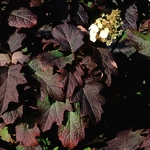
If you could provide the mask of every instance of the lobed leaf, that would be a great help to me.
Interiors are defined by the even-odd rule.
[[[76,69],[72,71],[67,71],[66,69],[62,69],[61,72],[61,74],[59,78],[57,83],[59,87],[61,87],[66,95],[65,94],[66,98],[67,98],[71,97],[73,94],[75,87],[82,87],[83,85],[83,81],[82,76],[84,75],[84,71],[82,70],[81,66],[77,65],[79,66],[76,66]]]
[[[117,74],[117,68],[118,68],[113,56],[111,52],[108,50],[104,48],[97,48],[97,49],[99,52],[102,58],[102,66],[104,67],[104,71],[107,77],[106,81],[104,82],[108,85],[106,86],[110,86],[112,81],[111,75],[114,74],[114,75]]]
[[[13,35],[9,37],[8,43],[10,47],[10,51],[13,52],[16,50],[17,50],[22,47],[22,41],[25,39],[26,35],[27,34],[22,33],[18,33],[18,31],[17,29]]]
[[[73,112],[69,111],[71,112],[67,112],[68,116],[68,120],[67,120],[66,124],[62,125],[59,125],[58,130],[58,135],[59,139],[62,143],[62,144],[64,147],[72,149],[77,146],[78,142],[83,140],[85,136],[85,132],[84,129],[85,129],[87,125],[84,121],[82,117],[81,119],[80,113],[77,111],[78,112]]]
[[[62,102],[56,101],[51,100],[51,98],[49,101],[48,95],[43,101],[39,101],[38,103],[38,107],[40,112],[40,116],[38,118],[38,124],[40,125],[40,129],[44,132],[50,129],[53,123],[56,122],[57,125],[61,125],[64,118],[64,113],[66,110],[71,111],[72,109],[72,107],[70,103],[69,104],[69,100],[66,100],[66,102]],[[52,101],[54,102],[51,102]]]
[[[34,60],[30,61],[29,65],[35,72],[33,76],[38,80],[41,85],[41,91],[44,90],[44,93],[48,94],[51,97],[55,100],[63,100],[64,96],[63,97],[63,92],[61,88],[57,86],[57,80],[59,77],[59,75],[57,73],[53,74],[53,68],[51,67],[45,69],[45,68],[43,69],[41,64],[39,60],[37,59],[32,59]]]
[[[104,148],[114,150],[120,149],[125,150],[134,150],[132,149],[137,150],[139,147],[140,149],[140,144],[144,141],[146,137],[142,136],[141,135],[141,131],[142,133],[143,129],[140,129],[133,132],[130,128],[130,130],[127,130],[118,132],[118,133],[116,138],[109,141],[107,143],[108,146]]]
[[[80,112],[82,117],[87,116],[87,115],[90,116],[92,121],[96,123],[100,121],[101,119],[101,115],[103,112],[101,105],[103,105],[105,104],[105,100],[103,96],[98,93],[102,90],[103,86],[101,83],[96,82],[92,79],[91,78],[87,78],[86,80],[85,78],[85,85],[84,87],[79,89],[79,91],[72,96],[70,101],[73,103],[78,102],[80,102],[81,106]]]
[[[83,37],[83,33],[78,29],[77,28],[77,27],[72,24],[61,24],[59,25],[58,25],[54,28],[52,30],[52,34],[55,39],[60,43],[61,49],[63,51],[68,51],[75,52],[78,48],[84,44],[83,39],[82,41]]]
[[[27,8],[22,7],[17,10],[13,10],[10,15],[8,19],[8,22],[9,26],[19,28],[19,29],[22,28],[30,28],[36,25],[37,23],[37,16],[31,12],[32,11]]]
[[[12,62],[13,64],[17,64],[18,62],[23,65],[25,63],[29,62],[30,58],[29,60],[29,56],[25,55],[20,51],[16,51],[18,52],[14,52],[12,55]]]
[[[0,114],[4,113],[4,111],[8,108],[8,104],[11,102],[18,102],[16,103],[20,102],[18,100],[18,95],[19,97],[18,93],[17,88],[16,90],[17,85],[26,83],[27,82],[23,75],[20,72],[20,71],[22,67],[21,65],[17,64],[18,65],[13,65],[9,67],[11,68],[1,68],[3,72],[3,74],[0,74],[1,77],[0,77],[2,80],[1,79],[0,94]]]
[[[38,141],[36,139],[37,136],[40,136],[40,131],[36,124],[35,125],[33,128],[29,128],[29,125],[24,123],[22,123],[16,126],[16,141],[21,142],[26,146],[36,147],[38,145]]]
[[[57,66],[60,70],[61,69],[67,65],[67,64],[71,64],[74,59],[73,54],[71,54],[67,56],[64,55],[61,51],[57,50],[53,50],[53,51],[42,53],[38,55],[39,60],[41,61],[42,67],[46,69],[46,68],[51,67]]]
[[[7,125],[8,124],[13,124],[14,122],[18,117],[21,118],[23,114],[23,106],[20,106],[18,109],[7,112],[5,112],[2,116],[3,119],[5,124]]]
[[[0,129],[0,135],[2,140],[7,142],[11,142],[12,140],[11,136],[8,131],[8,127],[4,127],[1,131]]]
[[[5,65],[10,63],[10,58],[8,54],[0,54],[0,66],[5,66]]]

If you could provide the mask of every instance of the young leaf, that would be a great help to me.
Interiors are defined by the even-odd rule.
[[[0,129],[0,135],[2,140],[7,142],[11,142],[12,140],[11,136],[8,132],[8,127],[4,127],[1,131]]]
[[[2,115],[2,117],[4,121],[5,124],[13,124],[15,120],[19,117],[21,118],[23,114],[23,106],[21,106],[17,109],[12,111],[6,112]]]
[[[54,100],[49,100],[48,95],[43,101],[39,101],[38,103],[38,107],[40,112],[40,115],[38,119],[38,124],[39,124],[42,131],[44,132],[50,129],[54,121],[57,125],[61,125],[64,117],[64,111],[66,110],[71,111],[72,109],[72,107],[70,103],[69,104],[69,100],[66,100],[66,102],[61,102],[57,101],[51,102],[49,102]]]
[[[22,123],[16,126],[16,141],[21,142],[26,146],[31,146],[36,147],[38,145],[38,141],[36,139],[37,136],[40,136],[40,131],[36,124],[35,125],[33,128],[29,128],[29,125],[24,123]]]
[[[135,30],[133,30],[127,29],[126,31],[127,39],[131,42],[130,44],[134,46],[139,53],[144,55],[148,57],[150,57],[150,36],[148,35],[146,35]]]
[[[113,74],[117,74],[117,67],[118,69],[116,62],[115,62],[112,54],[109,50],[102,48],[97,48],[102,58],[102,66],[103,66],[105,70],[104,71],[107,77],[106,81],[104,82],[108,85],[106,86],[110,86],[112,81],[111,76]]]
[[[55,39],[59,42],[61,46],[61,50],[64,51],[68,51],[75,52],[78,48],[84,44],[83,40],[82,42],[83,37],[83,33],[78,29],[77,28],[77,27],[72,24],[62,24],[58,25],[54,28],[52,30],[52,34]]]
[[[62,88],[64,92],[65,94],[66,92],[66,98],[68,98],[72,96],[75,88],[75,87],[79,86],[77,87],[81,87],[83,86],[83,82],[82,77],[84,75],[84,71],[82,70],[81,66],[76,66],[76,70],[75,70],[71,72],[66,71],[68,70],[63,69],[61,70],[61,74],[59,78],[57,84],[58,82],[58,86]]]
[[[46,68],[56,66],[60,69],[61,69],[67,65],[65,64],[71,64],[74,59],[74,58],[73,54],[71,54],[67,56],[64,55],[61,51],[57,50],[53,50],[53,51],[42,53],[38,55],[39,60],[41,61],[42,67],[46,69]]]
[[[18,102],[16,103],[20,102],[18,100],[18,92],[16,88],[17,85],[26,83],[26,79],[24,77],[20,72],[20,71],[22,67],[22,66],[18,64],[19,65],[13,65],[8,69],[9,68],[2,69],[5,70],[4,74],[0,74],[1,78],[2,78],[2,83],[0,87],[0,114],[1,114],[8,108],[8,104],[11,102]],[[5,77],[2,77],[3,76],[5,75]]]
[[[29,56],[25,55],[20,51],[16,51],[18,52],[14,52],[12,55],[12,62],[13,64],[17,64],[19,62],[21,64],[23,64],[29,62],[30,58],[29,60]]]
[[[83,7],[80,3],[79,6],[79,7],[77,12],[74,18],[78,25],[83,25],[88,23],[88,16]]]
[[[41,84],[41,88],[44,89],[44,93],[45,92],[51,96],[54,100],[63,100],[63,98],[64,98],[62,89],[57,86],[57,80],[59,76],[59,75],[55,73],[54,75],[53,73],[53,69],[52,67],[48,68],[47,68],[43,70],[42,66],[39,60],[37,59],[33,59],[29,64],[30,67],[35,71],[34,75],[34,79],[35,77],[39,82]]]
[[[13,10],[10,15],[8,19],[8,22],[9,26],[19,28],[19,29],[22,28],[30,28],[36,25],[37,23],[37,16],[31,12],[28,8],[21,7],[21,8],[17,10]]]
[[[105,100],[103,96],[98,93],[102,90],[103,86],[101,83],[96,82],[89,78],[88,78],[86,79],[85,80],[85,85],[82,89],[81,87],[80,90],[71,97],[71,102],[75,103],[76,102],[80,102],[81,106],[81,116],[83,117],[87,115],[89,115],[90,116],[92,121],[95,123],[99,122],[101,119],[101,115],[103,112],[101,105],[103,105],[105,104]]]
[[[144,141],[146,137],[142,136],[141,135],[141,131],[142,133],[143,129],[138,130],[133,132],[131,129],[129,130],[127,130],[118,132],[117,136],[116,138],[109,141],[107,143],[108,146],[104,148],[114,150],[116,150],[120,149],[125,150],[137,150],[140,146],[140,144]]]
[[[42,5],[42,4],[41,0],[31,0],[30,3],[30,7],[38,7]]]
[[[5,66],[5,65],[10,63],[10,58],[8,54],[0,54],[0,66]]]
[[[78,142],[83,140],[85,136],[85,132],[84,129],[85,129],[87,125],[83,120],[83,118],[81,118],[80,113],[80,112],[76,111],[78,112],[70,112],[72,111],[66,113],[68,113],[68,119],[66,123],[67,124],[61,125],[58,127],[58,135],[59,139],[62,143],[63,146],[68,148],[73,149],[76,145],[77,147]]]
[[[18,33],[18,31],[17,29],[13,35],[9,37],[8,43],[10,47],[10,51],[13,52],[18,49],[22,47],[22,44],[21,44],[24,39],[26,36],[26,34],[22,33]]]

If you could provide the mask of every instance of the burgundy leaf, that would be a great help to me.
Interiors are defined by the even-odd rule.
[[[10,58],[8,54],[0,54],[0,66],[5,66],[5,65],[10,63]]]
[[[145,23],[141,23],[138,30],[140,32],[148,32],[150,29],[150,19],[147,20],[143,22]]]
[[[104,48],[97,48],[102,58],[102,66],[104,67],[104,71],[107,77],[106,81],[104,82],[109,86],[110,86],[112,81],[111,75],[113,74],[117,74],[117,67],[118,69],[116,62],[114,60],[112,53],[108,50]]]
[[[29,56],[25,55],[20,51],[16,51],[18,52],[14,52],[12,56],[12,62],[13,64],[17,64],[19,61],[20,64],[24,64],[26,61],[26,63],[29,62]]]
[[[22,47],[22,42],[26,36],[26,34],[22,33],[18,33],[18,30],[16,30],[16,31],[13,35],[9,37],[8,43],[10,47],[10,51],[13,52],[18,49]]]
[[[5,68],[5,73],[4,71],[2,75],[0,74],[2,81],[1,80],[0,93],[0,114],[1,114],[8,108],[8,104],[11,102],[18,102],[16,103],[20,102],[18,100],[18,92],[16,88],[17,85],[26,83],[26,79],[24,77],[20,72],[20,71],[22,67],[22,66],[18,64],[19,65],[13,65],[8,69],[9,68]],[[5,74],[5,78],[4,76]]]
[[[30,7],[38,7],[42,5],[42,4],[41,0],[31,0],[30,3]]]
[[[81,87],[78,92],[73,95],[75,96],[71,97],[71,101],[72,103],[79,102],[81,103],[81,113],[82,117],[89,115],[90,116],[92,121],[95,123],[99,122],[101,119],[101,115],[103,112],[101,105],[103,105],[105,104],[105,100],[103,96],[98,93],[102,90],[103,86],[101,83],[95,82],[92,79],[88,78],[86,79],[85,80],[85,85],[82,89]]]
[[[41,64],[39,60],[37,59],[33,59],[29,64],[30,67],[35,71],[34,78],[36,78],[39,82],[41,85],[41,89],[45,91],[44,92],[48,94],[55,100],[63,100],[63,98],[64,98],[62,89],[57,86],[57,83],[56,83],[59,76],[58,74],[53,74],[53,69],[54,68],[50,67],[46,69],[43,69]]]
[[[21,106],[17,109],[12,111],[6,112],[2,115],[2,117],[4,121],[5,124],[13,124],[14,122],[18,117],[21,118],[23,114],[23,106]]]
[[[42,43],[44,44],[42,48],[44,50],[48,45],[53,44],[53,47],[55,47],[59,45],[59,44],[55,39],[51,39],[45,40],[47,39],[42,39]]]
[[[15,27],[20,29],[21,28],[30,28],[36,25],[37,23],[37,16],[31,12],[28,8],[21,7],[21,8],[17,10],[13,10],[10,15],[8,19],[9,26]]]
[[[123,30],[125,30],[129,28],[130,29],[137,29],[138,14],[138,12],[137,8],[135,4],[131,5],[126,11],[125,15],[125,19],[123,21],[123,25],[122,26]]]
[[[68,112],[68,119],[66,123],[62,125],[61,124],[58,128],[58,135],[59,139],[62,143],[63,146],[67,148],[72,149],[77,146],[78,142],[83,140],[85,136],[85,132],[84,130],[87,126],[87,122],[84,122],[84,119],[80,117],[80,112],[76,111],[78,112],[70,112],[72,111]]]
[[[73,54],[71,54],[67,56],[64,55],[61,51],[57,50],[53,50],[53,51],[42,53],[38,55],[38,57],[41,62],[43,68],[46,68],[56,66],[60,69],[61,69],[67,65],[65,64],[71,64],[74,59],[74,58]]]
[[[38,145],[38,141],[36,139],[37,136],[40,136],[40,131],[36,124],[35,125],[33,128],[29,128],[29,125],[24,123],[22,123],[16,126],[16,141],[21,142],[26,146],[31,146],[36,147]]]
[[[79,7],[75,17],[74,18],[78,25],[83,25],[88,23],[88,16],[83,7],[80,3],[79,6]]]
[[[91,59],[93,58],[89,56],[85,56],[87,57],[84,57],[82,61],[82,65],[86,67],[87,69],[88,67],[88,73],[92,72],[94,68],[95,69],[97,66],[97,64]]]
[[[43,101],[39,101],[38,103],[38,107],[40,112],[40,115],[38,119],[38,124],[39,124],[42,131],[44,132],[50,129],[53,123],[56,122],[57,125],[61,125],[64,117],[64,114],[65,110],[71,111],[72,109],[72,107],[70,103],[69,104],[69,100],[66,100],[66,103],[57,101],[51,102],[49,102],[53,100],[50,99],[49,101],[48,95]]]
[[[140,148],[140,144],[144,141],[146,137],[142,136],[141,135],[141,131],[142,133],[143,129],[138,130],[133,132],[131,129],[129,130],[127,130],[118,132],[118,133],[116,138],[109,141],[107,143],[108,146],[104,148],[112,150],[118,150],[122,149],[123,150],[138,150],[136,149]]]
[[[80,66],[76,66],[76,70],[75,70],[72,72],[68,72],[67,70],[63,69],[62,70],[60,77],[58,80],[58,86],[62,88],[63,88],[64,92],[65,94],[66,92],[66,98],[68,98],[72,96],[75,88],[76,86],[81,87],[83,86],[83,82],[82,77],[84,74],[84,73],[81,67]]]
[[[60,24],[62,25],[57,25],[56,27],[52,29],[52,34],[55,39],[59,42],[61,46],[61,50],[64,51],[70,51],[75,52],[78,48],[84,44],[83,39],[82,41],[83,37],[83,33],[78,29],[77,28],[77,27],[72,24]]]

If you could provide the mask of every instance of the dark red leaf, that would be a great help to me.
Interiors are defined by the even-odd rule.
[[[13,124],[15,120],[19,117],[21,118],[23,114],[23,106],[21,106],[17,109],[12,111],[6,112],[2,115],[2,117],[4,121],[5,124]]]
[[[138,150],[136,149],[140,148],[140,144],[144,141],[146,137],[142,136],[141,135],[141,131],[142,133],[143,129],[138,130],[134,132],[130,129],[131,130],[127,130],[118,132],[117,136],[116,138],[109,141],[107,143],[108,146],[104,148],[112,150],[121,150],[119,149],[126,150]]]
[[[30,28],[36,25],[37,23],[37,16],[31,12],[28,8],[21,7],[21,8],[17,10],[13,10],[10,15],[8,19],[9,26],[15,27],[20,29],[21,28]]]
[[[16,141],[21,142],[26,146],[31,146],[36,147],[38,145],[38,141],[36,139],[37,136],[40,136],[40,131],[36,124],[35,125],[33,128],[29,128],[29,125],[24,123],[22,123],[16,126]]]
[[[1,80],[0,93],[0,114],[1,114],[8,108],[8,104],[11,102],[18,102],[16,103],[20,102],[18,100],[18,92],[16,88],[17,85],[26,83],[26,79],[24,77],[20,72],[20,71],[22,67],[21,65],[17,64],[18,65],[13,65],[9,67],[11,68],[3,68],[3,74],[0,74],[2,81]],[[5,74],[5,78],[4,76]]]
[[[43,92],[49,95],[55,100],[63,100],[64,96],[63,97],[63,92],[61,88],[57,86],[57,81],[59,77],[59,75],[57,74],[53,74],[53,68],[51,67],[45,69],[44,67],[44,70],[39,60],[37,59],[33,59],[29,64],[30,67],[35,71],[34,78],[36,78],[38,80],[41,85],[41,90],[43,94]]]
[[[87,123],[86,121],[85,123],[83,118],[81,118],[80,113],[79,111],[75,112],[70,112],[72,111],[68,112],[68,119],[66,123],[62,125],[61,124],[58,128],[58,135],[59,139],[62,143],[62,144],[64,147],[72,149],[77,146],[78,142],[83,140],[85,136],[85,131],[83,130],[87,127]]]
[[[117,74],[117,67],[118,69],[116,62],[115,63],[114,58],[111,52],[108,50],[104,48],[97,48],[102,58],[102,66],[104,67],[104,71],[107,77],[106,81],[104,82],[109,86],[110,86],[112,81],[111,75],[114,74],[114,75]]]
[[[38,119],[38,124],[39,124],[42,131],[44,132],[50,129],[53,123],[56,122],[57,125],[61,125],[64,118],[64,114],[65,110],[71,111],[72,109],[72,107],[70,103],[69,104],[69,100],[66,100],[65,104],[64,102],[54,101],[50,99],[49,101],[48,95],[43,101],[39,101],[38,103],[38,107],[40,112],[40,115]],[[54,102],[49,102],[52,101]]]
[[[83,34],[77,27],[72,24],[60,24],[62,25],[57,25],[56,27],[52,29],[52,34],[55,39],[59,42],[61,46],[61,50],[64,51],[70,51],[75,52],[78,48],[84,44],[83,39],[82,41],[83,37]]]
[[[38,7],[42,5],[42,4],[41,0],[31,0],[30,3],[30,7]]]
[[[101,119],[101,115],[103,112],[101,105],[103,105],[105,104],[105,100],[103,96],[98,93],[102,90],[103,86],[101,83],[96,82],[93,80],[89,78],[88,78],[86,79],[85,80],[85,86],[82,88],[76,93],[75,93],[73,97],[71,97],[71,102],[75,103],[76,102],[80,102],[81,104],[81,116],[83,117],[87,115],[89,115],[90,116],[92,121],[95,123],[99,122]]]
[[[71,64],[74,59],[74,58],[73,54],[71,54],[67,56],[64,55],[61,51],[57,50],[53,50],[53,51],[42,53],[38,55],[38,57],[41,62],[43,68],[46,68],[56,66],[60,69],[61,69],[67,65],[65,64]]]
[[[26,36],[26,34],[22,33],[18,33],[18,30],[16,30],[16,31],[13,35],[9,37],[8,43],[10,47],[10,51],[13,52],[18,49],[22,47],[22,42]]]
[[[62,69],[60,77],[58,80],[58,82],[57,82],[59,87],[61,87],[64,91],[65,94],[66,92],[66,98],[68,98],[72,96],[75,88],[76,86],[81,87],[83,86],[83,82],[82,77],[84,74],[84,73],[81,67],[80,66],[76,66],[76,70],[75,70],[72,72],[68,72],[67,70],[63,69]]]
[[[83,25],[88,23],[88,16],[84,9],[82,5],[79,4],[79,7],[75,17],[74,18],[78,25]]]

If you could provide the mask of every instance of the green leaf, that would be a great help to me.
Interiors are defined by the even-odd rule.
[[[4,127],[1,131],[0,129],[0,135],[2,140],[7,142],[11,142],[12,140],[11,136],[8,132],[8,127]]]

